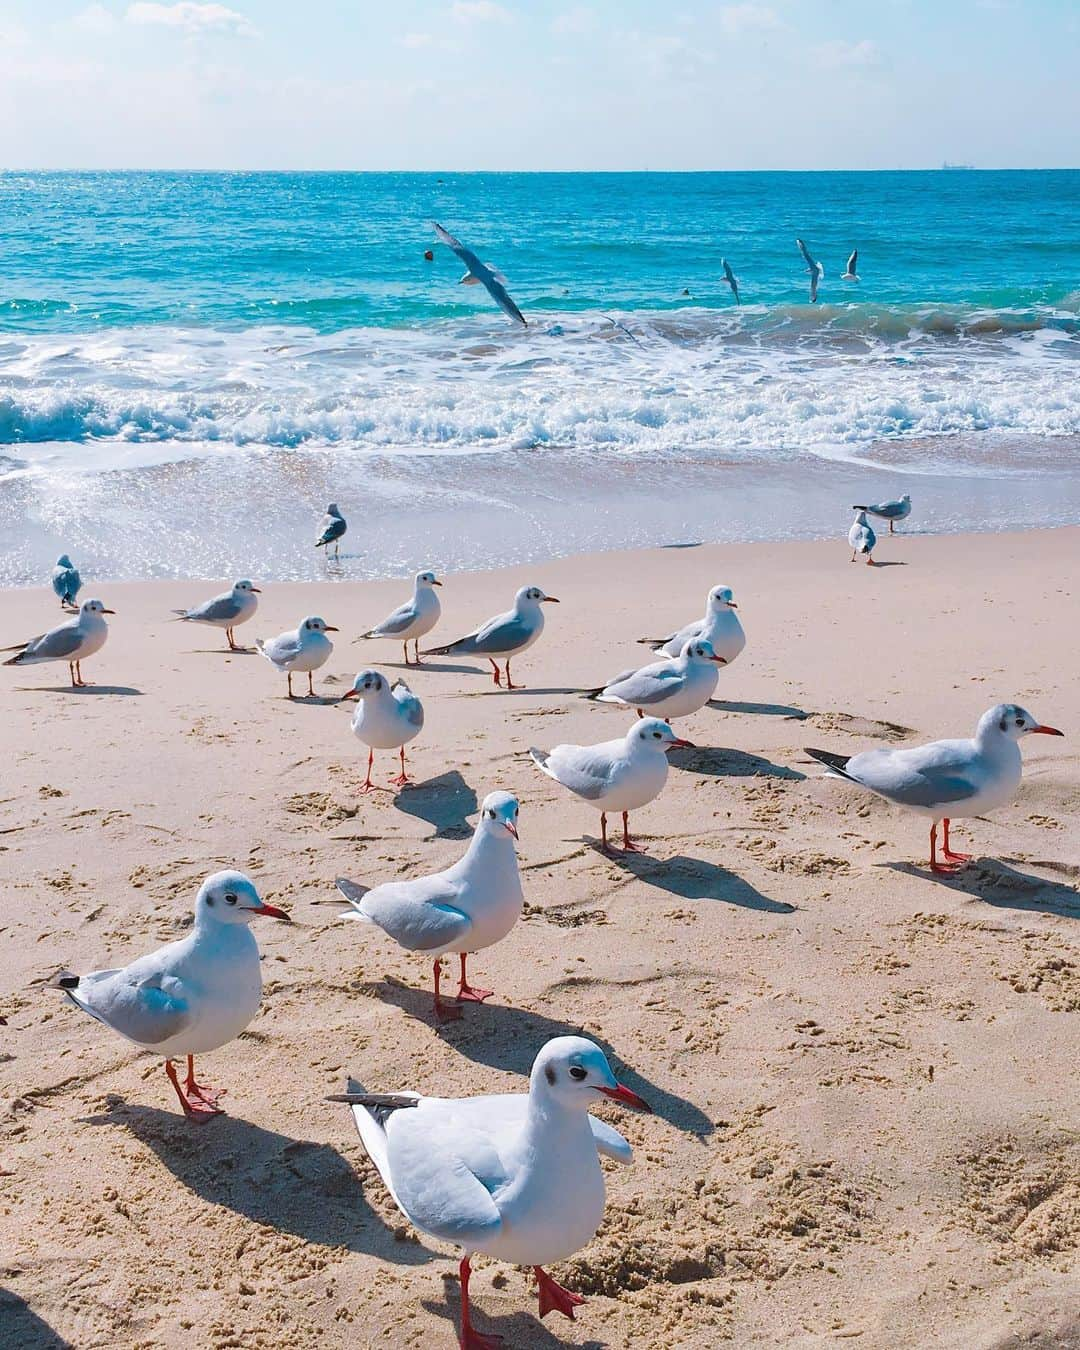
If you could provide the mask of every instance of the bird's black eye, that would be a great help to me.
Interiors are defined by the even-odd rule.
[[[1024,727],[1024,719],[1021,717],[1016,717],[1016,727]]]
[[[573,1066],[569,1069],[569,1073],[572,1078],[577,1081],[583,1081],[587,1076],[587,1071],[583,1068],[579,1066]]]
[[[653,733],[653,737],[656,739],[661,739],[661,732],[657,731]]]
[[[232,893],[226,893],[225,897],[224,897],[227,904],[235,906],[238,898],[236,894]]]
[[[489,809],[488,814],[491,819],[495,819],[496,815],[495,809]]]

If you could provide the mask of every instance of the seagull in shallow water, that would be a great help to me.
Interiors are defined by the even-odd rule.
[[[236,651],[247,650],[236,646],[234,632],[236,626],[251,619],[257,611],[259,590],[250,580],[242,579],[236,581],[231,589],[192,609],[173,611],[179,620],[200,623],[224,629],[229,650]]]
[[[588,1113],[605,1098],[647,1112],[651,1109],[643,1099],[617,1081],[601,1048],[584,1037],[564,1036],[549,1040],[533,1061],[527,1094],[502,1094],[459,1099],[424,1097],[410,1091],[392,1094],[366,1093],[350,1082],[350,1090],[329,1100],[350,1103],[361,1139],[397,1207],[416,1229],[461,1248],[460,1350],[496,1350],[502,1339],[477,1332],[472,1325],[469,1289],[472,1256],[478,1252],[517,1265],[531,1266],[538,1284],[540,1317],[556,1310],[571,1320],[584,1298],[560,1286],[542,1266],[566,1260],[590,1241],[602,1221],[607,1200],[598,1153],[627,1164],[632,1158],[632,1148],[618,1131]]]
[[[527,326],[527,321],[507,291],[505,278],[489,264],[485,264],[468,248],[436,222],[431,222],[440,241],[451,249],[467,269],[466,276],[461,279],[464,284],[482,284],[505,314],[523,326]]]
[[[329,544],[334,544],[334,558],[339,557],[340,540],[346,532],[347,524],[338,507],[335,503],[331,503],[328,507],[322,523],[321,531],[314,548],[325,547],[329,556]]]
[[[806,264],[810,279],[809,299],[810,303],[817,303],[819,281],[824,278],[825,273],[823,265],[812,257],[805,243],[801,238],[797,238],[796,242]]]
[[[737,305],[741,305],[738,284],[730,265],[726,259],[721,258],[721,266],[724,274],[723,280],[731,289]]]
[[[238,1037],[258,1012],[262,990],[259,949],[248,925],[255,914],[288,921],[287,913],[261,900],[252,881],[240,872],[228,870],[213,874],[205,880],[196,897],[194,928],[188,935],[118,969],[96,971],[80,976],[63,970],[51,981],[80,1009],[141,1048],[164,1057],[166,1072],[188,1119],[203,1121],[222,1112],[217,1099],[223,1094],[195,1081],[194,1056],[218,1049]],[[172,1059],[185,1055],[188,1075],[182,1086]]]
[[[842,275],[841,280],[845,281],[858,283],[861,278],[857,275],[858,249],[852,251],[847,261],[845,272]]]
[[[934,872],[951,872],[971,858],[950,849],[949,832],[950,819],[979,816],[1009,803],[1021,783],[1022,761],[1018,740],[1031,733],[1062,737],[1062,731],[1039,723],[1030,713],[1016,704],[999,704],[985,712],[979,720],[973,738],[942,740],[911,748],[877,748],[849,757],[809,747],[805,752],[828,768],[830,776],[845,778],[894,803],[930,818],[930,866]],[[943,826],[943,863],[937,859],[937,824]]]
[[[469,986],[466,969],[467,955],[494,945],[510,933],[522,912],[523,896],[515,844],[518,837],[519,802],[511,793],[497,790],[484,798],[472,840],[462,859],[438,874],[386,882],[372,888],[339,877],[336,884],[353,909],[342,917],[378,926],[407,951],[424,954],[434,961],[434,1011],[437,1021],[461,1016],[460,1006],[447,1006],[440,997],[441,957],[452,952],[460,957],[460,980],[456,1002],[483,1002],[493,991]]]
[[[43,634],[22,643],[0,650],[5,652],[14,651],[18,654],[3,663],[8,666],[20,666],[60,660],[68,661],[72,687],[82,687],[86,685],[81,673],[81,660],[93,655],[103,647],[108,636],[108,626],[103,616],[114,614],[100,600],[90,599],[82,603],[76,616]]]
[[[62,607],[74,608],[77,595],[82,586],[80,574],[67,554],[62,554],[58,558],[51,575],[52,588],[59,599]]]
[[[416,573],[412,598],[401,605],[372,629],[361,635],[361,639],[395,638],[403,643],[405,666],[410,665],[408,641],[414,641],[416,666],[421,664],[418,641],[436,626],[441,615],[441,603],[434,589],[443,585],[431,570]]]
[[[883,519],[888,520],[891,535],[895,533],[895,523],[908,517],[911,510],[911,496],[905,493],[901,498],[870,505],[856,505],[853,509],[865,512]]]
[[[493,680],[496,685],[501,685],[501,676],[496,657],[504,657],[506,689],[521,688],[511,682],[510,661],[533,645],[543,632],[545,621],[542,605],[546,603],[560,603],[556,597],[546,595],[539,587],[523,587],[516,593],[513,609],[490,619],[469,635],[452,643],[426,651],[423,655],[485,655],[493,667]]]

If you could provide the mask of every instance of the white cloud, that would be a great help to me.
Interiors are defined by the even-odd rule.
[[[151,0],[138,0],[128,6],[125,16],[127,21],[136,24],[169,27],[193,34],[215,31],[253,36],[255,29],[245,16],[219,3],[202,3],[198,0],[177,0],[177,4],[158,3]]]
[[[783,26],[781,20],[774,10],[767,6],[751,3],[724,6],[719,12],[720,25],[728,35],[735,35],[752,31],[765,31],[778,29]]]
[[[841,40],[830,41],[814,48],[813,53],[817,63],[828,68],[857,67],[876,67],[883,64],[883,55],[877,43],[868,38],[854,43]]]
[[[507,10],[492,0],[456,0],[451,9],[452,18],[462,23],[487,22],[507,22],[511,16]]]
[[[583,7],[579,7],[558,15],[553,20],[551,26],[552,32],[560,36],[580,36],[594,32],[598,25],[597,16],[593,10]]]
[[[115,16],[101,3],[92,3],[71,18],[71,26],[80,31],[88,33],[103,33],[110,32],[115,26]]]

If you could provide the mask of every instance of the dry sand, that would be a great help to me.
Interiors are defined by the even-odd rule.
[[[224,1347],[453,1346],[458,1297],[453,1258],[407,1229],[362,1151],[347,1109],[322,1101],[351,1071],[369,1086],[451,1094],[515,1088],[545,1038],[578,1027],[606,1046],[618,1072],[657,1107],[653,1118],[602,1108],[636,1145],[634,1166],[610,1169],[607,1221],[592,1245],[555,1273],[590,1297],[574,1324],[552,1315],[541,1328],[522,1273],[482,1260],[474,1283],[478,1326],[519,1346],[1061,1347],[1079,1345],[1080,1139],[1077,1074],[1080,764],[1080,530],[882,541],[880,569],[848,564],[843,542],[652,550],[447,578],[445,639],[499,608],[526,578],[563,598],[541,643],[514,667],[527,691],[499,693],[478,662],[443,660],[409,677],[427,705],[427,728],[410,755],[420,787],[359,798],[364,756],[336,699],[360,664],[397,662],[394,644],[348,644],[402,595],[403,583],[269,585],[247,641],[317,612],[345,630],[312,703],[286,703],[282,682],[257,655],[226,655],[217,632],[164,621],[171,608],[213,594],[213,584],[92,585],[117,612],[107,648],[83,669],[96,688],[69,692],[64,666],[2,670],[4,766],[0,805],[3,941],[0,1118],[0,1339],[5,1347]],[[230,1115],[198,1128],[183,1120],[161,1068],[39,985],[57,968],[119,964],[184,931],[200,878],[225,864],[245,868],[298,922],[258,926],[266,988],[263,1009],[242,1039],[201,1062],[208,1081],[228,1085]],[[607,860],[594,850],[598,817],[532,768],[526,747],[615,736],[628,717],[572,695],[648,654],[633,639],[694,617],[713,582],[735,587],[750,644],[720,680],[721,703],[678,725],[705,750],[678,752],[665,795],[635,819],[650,856]],[[444,866],[461,852],[477,797],[498,786],[519,792],[527,916],[506,942],[474,959],[470,972],[498,996],[441,1032],[430,1026],[428,966],[318,906],[340,872],[369,882]],[[925,823],[828,779],[801,754],[804,744],[844,750],[970,731],[984,707],[1007,697],[1066,730],[1067,741],[1027,740],[1025,781],[1014,806],[955,832],[980,860],[953,881],[927,874]],[[14,642],[58,617],[41,590],[0,593],[0,635]]]

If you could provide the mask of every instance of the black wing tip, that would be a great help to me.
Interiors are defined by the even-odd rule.
[[[81,977],[65,969],[57,972],[47,983],[47,987],[53,988],[64,991],[69,991],[74,989],[79,985]]]
[[[588,701],[597,701],[604,692],[607,686],[601,686],[599,687],[582,693],[581,697]]]
[[[529,755],[538,766],[545,766],[548,762],[550,758],[550,752],[537,747],[529,747]]]
[[[851,757],[837,754],[833,752],[804,746],[804,753],[828,768],[845,776],[849,776],[846,771],[846,767]]]
[[[419,1103],[417,1098],[393,1094],[370,1093],[350,1090],[343,1093],[328,1094],[324,1099],[329,1102],[348,1104],[354,1106],[359,1105],[368,1109],[383,1110],[390,1110],[416,1108]]]
[[[339,891],[350,901],[362,899],[372,888],[366,884],[356,882],[344,877],[336,877],[335,884]]]

